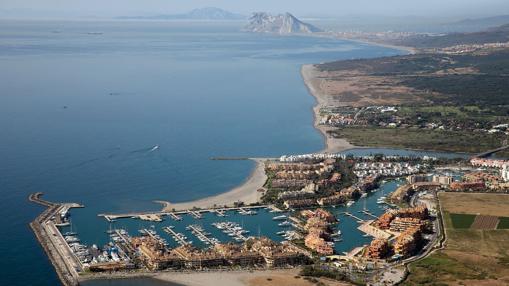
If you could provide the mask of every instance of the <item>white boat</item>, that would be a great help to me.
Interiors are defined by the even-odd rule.
[[[288,221],[284,221],[280,223],[277,225],[281,227],[289,226],[292,224]]]
[[[356,201],[348,201],[346,205],[348,207],[352,206],[355,202]]]
[[[282,215],[274,217],[273,216],[273,220],[285,220],[287,217],[288,216]]]
[[[367,193],[363,193],[361,196],[361,198],[363,198],[367,197]]]

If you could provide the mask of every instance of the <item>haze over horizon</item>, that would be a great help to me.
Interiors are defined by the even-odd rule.
[[[182,1],[168,0],[152,0],[148,1],[132,0],[112,0],[108,1],[94,0],[77,0],[73,1],[53,0],[40,1],[36,0],[0,0],[0,18],[108,18],[122,16],[128,16],[184,13],[197,8],[208,7],[216,7],[236,13],[247,15],[254,11],[266,11],[276,13],[288,11],[300,17],[348,17],[361,15],[366,16],[388,16],[395,17],[412,16],[428,18],[470,18],[509,14],[509,1],[503,0],[488,0],[484,1],[472,0],[450,0],[445,2],[438,0],[421,1],[389,0],[383,2],[375,0],[360,0],[354,3],[347,1],[321,0],[311,2],[282,0],[276,2],[267,0],[250,1],[216,0],[211,1],[199,0]]]

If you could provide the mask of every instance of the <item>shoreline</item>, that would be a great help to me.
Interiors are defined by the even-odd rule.
[[[313,124],[314,128],[318,130],[324,139],[325,147],[320,153],[336,153],[344,151],[351,149],[359,148],[363,148],[352,144],[345,139],[341,138],[335,138],[331,136],[326,132],[333,128],[324,126],[319,124],[320,118],[319,113],[321,108],[327,106],[327,102],[326,95],[320,93],[315,87],[313,81],[314,77],[313,73],[315,68],[313,64],[306,64],[301,67],[301,76],[307,89],[309,94],[314,97],[316,104],[312,107],[313,113]]]
[[[263,270],[254,270],[248,271],[244,270],[234,271],[191,272],[181,273],[162,273],[151,277],[158,280],[189,286],[201,286],[205,285],[216,286],[266,286],[270,285],[285,286],[311,286],[316,284],[299,276],[300,272],[300,268],[291,268],[293,269]],[[328,279],[318,278],[319,281],[328,286],[345,286],[353,284],[340,281],[332,281]]]
[[[269,159],[261,158],[249,158],[249,160],[254,161],[256,164],[253,170],[247,179],[242,183],[236,187],[226,192],[196,200],[179,203],[173,203],[166,201],[159,200],[154,202],[159,203],[163,205],[162,211],[166,212],[174,210],[184,210],[191,209],[195,207],[200,208],[207,208],[217,206],[232,205],[234,202],[241,201],[247,204],[258,203],[260,194],[257,190],[263,188],[267,180],[267,176],[265,173],[265,162]]]

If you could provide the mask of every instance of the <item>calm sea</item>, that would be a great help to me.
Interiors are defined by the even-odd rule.
[[[29,193],[42,191],[49,200],[83,203],[87,208],[73,212],[75,226],[87,242],[104,234],[105,223],[97,217],[97,213],[153,209],[159,208],[152,200],[185,201],[223,192],[241,183],[254,167],[250,162],[208,160],[213,156],[278,156],[282,154],[314,152],[323,148],[322,138],[312,126],[312,107],[314,100],[307,92],[299,73],[301,64],[343,59],[397,55],[399,51],[339,40],[299,37],[279,37],[239,32],[241,24],[209,23],[136,22],[78,22],[2,21],[0,27],[0,220],[3,229],[0,233],[0,273],[2,285],[57,285],[58,281],[53,269],[28,227],[28,223],[43,209],[26,201]]]

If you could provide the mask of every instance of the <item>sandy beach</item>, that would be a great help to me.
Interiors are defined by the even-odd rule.
[[[217,206],[223,206],[225,205],[232,206],[234,202],[241,201],[246,204],[255,203],[259,200],[261,195],[258,191],[258,189],[262,188],[267,179],[265,172],[265,163],[266,159],[260,158],[249,158],[257,163],[256,164],[255,168],[251,174],[243,184],[227,192],[214,196],[212,196],[193,201],[180,203],[173,203],[166,201],[157,201],[155,202],[163,204],[163,211],[181,210],[192,209],[193,207],[206,208]]]
[[[317,284],[307,280],[299,276],[299,269],[289,269],[287,270],[248,271],[199,272],[181,273],[162,273],[155,276],[154,278],[161,280],[189,286],[311,286]],[[343,282],[320,279],[323,285],[334,286],[346,286],[350,284]]]
[[[217,195],[204,198],[198,200],[180,203],[172,203],[168,201],[163,201],[159,200],[154,202],[164,205],[162,211],[184,210],[191,209],[195,207],[202,208],[207,208],[217,206],[232,206],[234,202],[241,201],[246,204],[255,203],[259,201],[261,195],[257,190],[263,187],[267,179],[264,169],[264,163],[266,159],[262,158],[249,158],[256,162],[256,167],[246,181],[239,186],[227,192]],[[319,110],[325,106],[332,105],[331,97],[321,93],[318,87],[316,86],[320,84],[320,80],[316,78],[315,69],[314,65],[304,65],[301,70],[301,74],[305,84],[308,88],[309,92],[316,100],[316,104],[313,108],[314,122],[314,127],[319,130],[323,137],[326,145],[325,149],[320,151],[323,153],[335,153],[354,148],[358,148],[344,139],[331,137],[327,132],[329,127],[319,125]]]
[[[325,94],[323,94],[317,86],[321,83],[316,78],[314,65],[308,64],[310,65],[303,65],[301,69],[301,74],[305,84],[307,87],[309,92],[316,100],[316,104],[313,108],[314,118],[314,127],[320,131],[323,136],[325,140],[326,148],[320,152],[327,153],[335,153],[354,148],[358,148],[347,141],[347,140],[330,136],[327,132],[330,128],[325,126],[319,125],[320,118],[319,116],[319,112],[321,108],[327,106],[332,105],[331,98]]]

